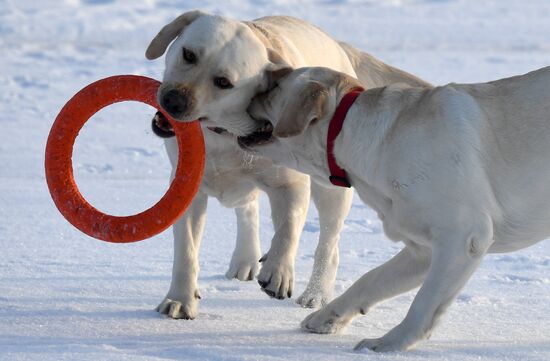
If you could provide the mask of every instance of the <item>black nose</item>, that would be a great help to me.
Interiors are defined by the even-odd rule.
[[[182,92],[176,89],[172,89],[167,92],[162,96],[160,105],[173,117],[177,117],[183,114],[187,111],[188,103],[188,99],[186,95]]]

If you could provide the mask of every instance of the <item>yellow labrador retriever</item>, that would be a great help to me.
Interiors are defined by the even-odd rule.
[[[550,66],[524,75],[482,84],[451,84],[440,87],[416,87],[400,84],[365,91],[347,103],[352,89],[361,85],[357,80],[326,68],[301,68],[279,80],[276,88],[269,93],[256,98],[250,106],[251,117],[272,123],[273,133],[260,140],[254,137],[242,137],[241,144],[264,156],[273,156],[280,163],[308,173],[327,184],[330,175],[327,151],[333,156],[337,165],[365,203],[378,212],[388,239],[405,242],[405,248],[388,262],[365,274],[342,295],[304,320],[301,327],[308,332],[333,333],[343,328],[356,316],[366,313],[379,302],[417,287],[421,286],[404,320],[381,338],[363,340],[355,347],[381,351],[404,350],[429,337],[436,323],[478,266],[486,253],[515,251],[550,237]],[[344,122],[340,130],[332,131],[339,120]]]
[[[309,203],[310,189],[309,177],[291,169],[275,165],[269,158],[249,155],[237,146],[235,135],[241,135],[252,129],[246,126],[252,123],[245,110],[256,94],[270,89],[273,78],[291,66],[325,66],[359,78],[371,86],[380,86],[398,81],[415,85],[426,84],[416,77],[386,65],[346,44],[336,42],[321,30],[301,20],[285,16],[268,17],[249,22],[243,22],[198,11],[191,11],[180,16],[165,26],[152,41],[146,52],[147,59],[156,59],[166,52],[164,77],[158,96],[160,105],[172,116],[181,121],[201,120],[206,145],[206,166],[202,185],[190,208],[174,227],[174,261],[172,281],[169,292],[156,310],[173,318],[192,319],[196,317],[199,297],[197,280],[198,272],[198,257],[208,196],[216,197],[224,206],[235,208],[238,228],[236,246],[226,277],[244,280],[252,279],[259,270],[260,249],[258,230],[258,191],[266,191],[270,201],[275,232],[268,252],[262,258],[262,266],[257,277],[262,289],[271,296],[281,299],[292,296],[295,256]],[[331,294],[338,264],[338,238],[351,203],[352,192],[348,189],[326,188],[313,182],[311,186],[312,197],[319,212],[320,228],[319,242],[315,255],[313,272],[308,285],[297,302],[305,307],[317,307],[326,303]],[[173,138],[165,142],[174,168],[177,160],[177,144]]]

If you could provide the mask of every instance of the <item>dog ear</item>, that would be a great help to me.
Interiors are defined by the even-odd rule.
[[[284,138],[295,136],[304,132],[307,127],[325,116],[327,112],[326,108],[326,104],[328,97],[328,90],[322,83],[311,81],[305,86],[297,97],[288,102],[282,114],[273,131],[273,135],[277,137]]]
[[[270,62],[267,66],[265,71],[268,83],[266,91],[272,88],[276,82],[278,80],[288,74],[294,70],[288,63],[279,53],[269,47],[267,50],[268,54],[268,59]]]
[[[207,13],[198,10],[187,12],[179,16],[171,22],[163,27],[151,42],[148,47],[145,54],[147,59],[152,60],[157,58],[163,55],[169,45],[184,29],[186,27],[199,17]]]

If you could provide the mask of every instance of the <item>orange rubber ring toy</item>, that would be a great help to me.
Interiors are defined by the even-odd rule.
[[[123,243],[139,241],[154,236],[169,227],[184,213],[198,190],[202,176],[205,159],[204,140],[198,122],[186,123],[176,122],[161,109],[156,100],[156,95],[160,82],[146,77],[130,75],[121,75],[103,79],[88,85],[67,102],[55,120],[47,141],[45,157],[45,166],[46,178],[49,190],[56,206],[63,216],[75,227],[90,236],[108,242]],[[174,179],[165,195],[152,207],[138,214],[129,216],[115,216],[104,214],[89,204],[80,193],[74,179],[72,164],[73,145],[79,132],[88,119],[101,109],[114,103],[124,101],[137,101],[145,103],[163,112],[175,131],[179,148],[179,157]]]

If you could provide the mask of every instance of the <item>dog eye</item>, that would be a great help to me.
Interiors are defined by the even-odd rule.
[[[218,77],[214,78],[214,85],[219,88],[224,89],[234,88],[233,87],[233,85],[227,78],[223,77]]]
[[[190,64],[194,64],[197,62],[197,58],[195,54],[191,51],[186,48],[183,48],[182,51],[184,60],[188,63]]]

